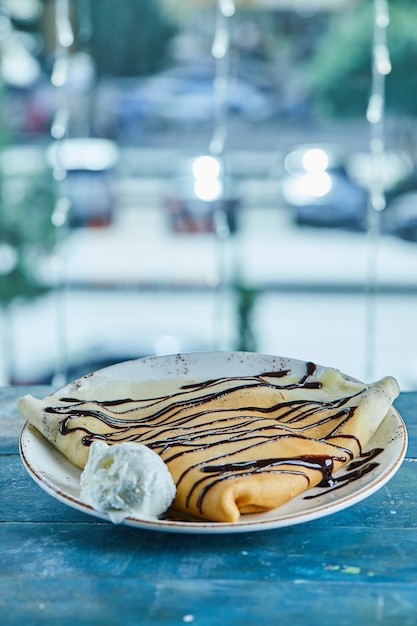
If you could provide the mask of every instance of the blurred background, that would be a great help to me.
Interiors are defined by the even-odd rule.
[[[51,383],[57,385],[111,363],[148,355],[201,350],[249,350],[315,361],[368,381],[389,373],[397,377],[403,390],[417,388],[417,90],[417,4],[412,0],[85,0],[0,0],[0,384]]]

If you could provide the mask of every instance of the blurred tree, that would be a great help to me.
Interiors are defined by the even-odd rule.
[[[46,287],[40,283],[35,270],[38,261],[44,255],[45,251],[52,248],[54,241],[54,228],[51,221],[51,215],[53,207],[53,198],[52,185],[46,174],[29,174],[5,175],[3,171],[0,177],[1,200],[0,205],[0,305],[6,306],[19,297],[31,298],[45,292]],[[3,161],[8,156],[4,151],[1,156]]]
[[[51,219],[54,203],[53,189],[48,172],[10,172],[10,152],[3,146],[0,152],[0,308],[2,328],[2,373],[5,383],[13,382],[14,364],[14,341],[12,327],[11,306],[17,299],[30,299],[40,296],[48,290],[48,286],[42,283],[36,270],[47,251],[51,250],[55,242],[55,231]],[[22,154],[19,159],[24,163],[26,157]]]
[[[318,39],[310,59],[304,63],[305,76],[309,84],[312,103],[320,113],[333,116],[364,116],[367,107],[371,82],[373,25],[373,0],[363,0],[354,4],[351,9],[345,10],[330,21],[326,33]],[[399,113],[413,116],[417,115],[417,100],[410,86],[410,72],[417,64],[417,7],[414,0],[396,0],[389,5],[390,22],[387,31],[387,41],[393,69],[386,79],[386,112]]]
[[[18,297],[33,297],[45,291],[45,287],[41,286],[35,272],[36,261],[55,244],[55,230],[51,220],[55,199],[52,181],[52,173],[44,161],[43,151],[27,149],[13,144],[15,140],[7,118],[13,104],[13,98],[0,78],[0,306],[7,306]]]
[[[239,351],[256,351],[256,341],[253,327],[252,318],[253,311],[258,294],[257,290],[243,285],[239,281],[234,285],[237,302],[237,319],[238,337],[235,349]]]
[[[91,0],[91,14],[92,24],[91,51],[96,63],[98,76],[111,76],[126,77],[144,75],[153,73],[161,69],[167,60],[170,41],[176,31],[175,27],[163,10],[158,0]]]

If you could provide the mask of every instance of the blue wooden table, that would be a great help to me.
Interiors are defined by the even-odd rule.
[[[1,626],[66,625],[129,626],[140,625],[255,626],[262,624],[299,626],[417,625],[417,393],[403,393],[395,403],[406,423],[409,435],[409,445],[406,458],[398,472],[386,486],[365,500],[341,512],[301,525],[260,532],[224,535],[193,535],[163,533],[110,524],[67,507],[43,492],[31,479],[22,465],[18,451],[18,439],[23,422],[15,409],[15,399],[27,392],[42,398],[50,388],[0,388],[0,568],[0,622]]]

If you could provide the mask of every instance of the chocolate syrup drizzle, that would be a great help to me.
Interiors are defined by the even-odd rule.
[[[168,464],[186,455],[190,455],[188,466],[176,479],[177,485],[188,478],[189,471],[198,470],[202,476],[191,483],[186,500],[186,507],[195,497],[195,505],[202,514],[205,495],[219,482],[243,476],[267,472],[273,474],[296,474],[304,477],[308,487],[311,481],[306,470],[317,470],[321,475],[320,487],[334,489],[360,477],[376,465],[369,462],[373,453],[363,454],[359,440],[352,435],[339,435],[340,428],[354,415],[357,401],[351,399],[364,392],[330,401],[291,399],[291,390],[305,389],[312,390],[321,389],[321,383],[312,377],[316,370],[316,364],[308,362],[303,376],[296,382],[279,381],[289,374],[288,370],[265,372],[258,375],[218,378],[180,385],[175,393],[136,399],[128,398],[104,401],[87,401],[72,397],[59,398],[63,405],[45,408],[46,412],[63,415],[59,431],[63,436],[78,430],[83,433],[82,442],[87,447],[95,440],[103,440],[110,444],[131,441],[143,443],[161,455]],[[335,454],[304,456],[293,458],[257,458],[256,449],[266,443],[287,439],[314,439],[310,430],[327,423],[327,434],[321,441],[333,447]],[[351,471],[340,480],[333,477],[334,462],[344,463],[353,458],[352,451],[340,445],[341,436],[356,441],[360,460],[350,464]],[[84,426],[86,417],[94,419],[96,424],[94,431]],[[225,452],[225,443],[234,447]],[[339,438],[338,443],[332,442],[335,437]],[[247,397],[253,405],[246,404]],[[198,460],[193,455],[198,450]],[[245,461],[240,455],[245,451]]]

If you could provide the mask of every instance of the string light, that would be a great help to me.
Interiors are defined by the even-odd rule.
[[[233,0],[218,0],[215,30],[211,51],[212,55],[215,60],[215,75],[213,83],[215,108],[214,111],[214,128],[208,151],[213,155],[221,155],[224,149],[227,133],[227,97],[229,86],[229,62],[230,40],[230,19],[235,13],[235,6]]]
[[[374,24],[372,54],[372,70],[371,93],[366,114],[370,127],[370,151],[372,167],[372,173],[369,188],[368,222],[367,227],[368,259],[367,275],[366,339],[367,344],[366,355],[366,369],[368,379],[373,379],[376,356],[376,325],[377,319],[376,310],[378,290],[378,252],[380,233],[381,212],[386,208],[386,202],[383,176],[385,157],[385,79],[392,69],[387,41],[387,29],[389,25],[389,10],[387,0],[374,0]]]
[[[54,382],[57,386],[65,384],[68,367],[68,349],[65,331],[65,321],[66,313],[64,300],[65,286],[63,267],[62,246],[68,228],[68,215],[71,207],[71,203],[67,189],[67,172],[61,154],[63,142],[67,136],[70,118],[70,112],[67,95],[65,90],[68,81],[70,48],[74,42],[74,35],[70,18],[70,0],[55,0],[55,33],[56,39],[54,61],[51,73],[51,84],[62,92],[61,104],[55,113],[51,126],[51,136],[54,141],[53,149],[54,157],[52,164],[54,178],[57,184],[57,196],[53,213],[51,219],[55,228],[56,238],[55,252],[53,262],[56,278],[55,290],[56,294],[56,310],[58,354]]]
[[[213,82],[214,100],[214,127],[209,147],[210,161],[205,162],[205,167],[212,162],[218,163],[219,171],[209,179],[211,194],[215,193],[214,202],[214,228],[216,237],[218,270],[216,279],[214,283],[217,295],[213,313],[213,337],[217,348],[224,348],[223,332],[219,332],[219,329],[223,329],[224,309],[227,297],[226,263],[226,242],[230,241],[230,229],[225,207],[224,184],[223,177],[224,169],[222,158],[227,137],[228,123],[228,92],[229,88],[230,20],[235,13],[235,7],[234,0],[218,0],[214,35],[211,50],[212,55],[215,62],[215,74]]]

